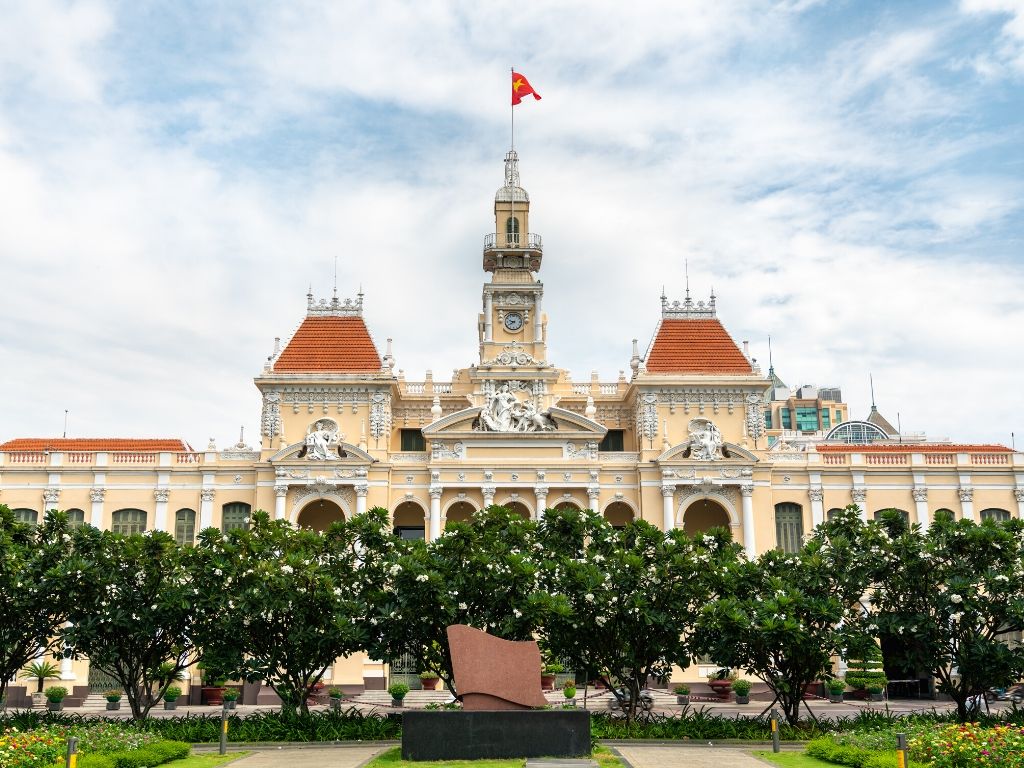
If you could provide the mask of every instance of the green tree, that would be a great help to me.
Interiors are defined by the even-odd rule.
[[[68,620],[71,608],[80,593],[89,588],[88,580],[81,577],[90,556],[87,538],[69,528],[65,514],[53,511],[46,513],[42,526],[32,526],[18,522],[7,505],[0,505],[0,700],[5,697],[8,683],[23,668],[43,653],[64,654],[59,628]]]
[[[666,678],[673,664],[689,666],[698,651],[698,621],[703,606],[717,597],[714,573],[733,566],[741,550],[731,539],[727,530],[719,529],[691,538],[679,529],[666,534],[646,522],[633,522],[619,531],[593,512],[547,510],[541,523],[538,552],[543,554],[540,584],[542,591],[534,598],[545,602],[546,616],[538,632],[544,645],[554,655],[571,663],[576,669],[596,671],[615,693],[628,719],[636,717],[641,692],[650,678]]]
[[[250,528],[223,533],[213,528],[201,531],[194,555],[197,577],[208,589],[222,591],[226,598],[220,618],[208,626],[202,636],[207,664],[250,682],[263,680],[280,696],[283,713],[308,712],[308,696],[335,660],[367,647],[370,615],[362,597],[363,563],[377,555],[361,532],[383,541],[382,531],[387,525],[386,513],[376,510],[352,522],[337,522],[322,534],[279,520],[270,520],[265,511],[254,512]],[[374,571],[367,569],[364,576],[372,579]]]
[[[367,580],[364,600],[375,608],[374,625],[377,631],[371,634],[369,652],[377,658],[392,659],[408,653],[418,658],[422,670],[435,671],[457,696],[446,629],[453,624],[466,624],[509,640],[531,640],[538,624],[542,607],[530,599],[536,589],[535,524],[499,506],[476,513],[468,523],[449,524],[443,536],[431,542],[394,540],[394,544],[368,568],[378,575]]]
[[[799,551],[792,554],[769,549],[754,561],[739,561],[722,572],[721,599],[706,606],[702,616],[704,649],[720,664],[747,670],[767,684],[790,724],[796,724],[806,685],[818,679],[832,676],[832,658],[841,655],[863,655],[872,640],[865,630],[864,607],[859,603],[872,577],[872,561],[863,548],[870,547],[867,526],[860,520],[857,507],[849,507],[829,522],[820,525]]]
[[[885,515],[879,527],[888,549],[877,561],[877,588],[872,592],[874,631],[896,638],[891,661],[911,669],[928,669],[935,678],[938,689],[956,702],[958,718],[963,722],[971,716],[968,700],[993,686],[1005,686],[1024,677],[1024,647],[1011,648],[1006,642],[1007,634],[1024,629],[1024,522],[1016,519],[1004,522],[985,521],[981,524],[939,516],[926,532],[916,526],[909,529],[897,515]]]
[[[90,663],[117,680],[124,692],[134,720],[144,719],[181,672],[201,658],[201,649],[194,641],[204,623],[220,613],[220,591],[193,577],[188,549],[178,547],[170,535],[160,530],[126,536],[89,528],[96,552],[87,575],[91,589],[78,599],[69,616],[72,625],[65,632],[66,640],[76,656],[87,656]]]

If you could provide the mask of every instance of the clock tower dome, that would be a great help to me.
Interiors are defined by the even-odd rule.
[[[542,312],[543,284],[535,277],[541,266],[543,253],[541,235],[529,231],[529,195],[520,185],[517,153],[510,149],[505,158],[505,184],[496,192],[494,205],[495,225],[493,232],[485,236],[483,252],[483,269],[492,275],[483,288],[483,310],[478,323],[481,367],[509,367],[515,369],[536,369],[550,367],[546,360],[545,328],[546,320]]]

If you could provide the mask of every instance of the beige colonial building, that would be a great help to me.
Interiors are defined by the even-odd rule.
[[[695,531],[726,524],[751,555],[772,547],[792,548],[832,510],[856,502],[866,517],[891,506],[905,511],[910,520],[927,526],[939,509],[967,519],[1024,517],[1024,455],[1002,446],[929,442],[921,435],[900,435],[874,408],[864,421],[853,419],[837,388],[787,387],[771,368],[767,376],[729,334],[717,314],[714,294],[706,301],[661,299],[661,319],[644,351],[634,341],[632,358],[616,380],[575,379],[548,357],[540,235],[530,231],[530,198],[520,184],[517,155],[507,153],[504,184],[495,196],[493,229],[482,246],[483,283],[477,322],[479,358],[447,380],[408,381],[395,369],[390,340],[378,345],[364,320],[362,293],[353,300],[307,298],[305,318],[292,337],[269,357],[255,381],[263,400],[259,445],[195,450],[180,440],[14,439],[0,445],[0,499],[25,520],[37,520],[45,508],[66,509],[76,521],[125,532],[161,529],[188,545],[201,528],[243,526],[254,508],[314,529],[378,505],[390,510],[397,535],[431,539],[488,504],[504,504],[528,518],[564,505],[597,510],[616,526],[633,519]],[[359,657],[339,662],[330,673],[336,685],[380,687],[386,666]],[[65,663],[65,677],[88,680],[86,665]]]

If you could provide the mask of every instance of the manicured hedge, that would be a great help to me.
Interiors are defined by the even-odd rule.
[[[829,762],[853,768],[899,768],[896,751],[880,752],[850,745],[841,745],[826,737],[812,740],[807,746],[806,751],[807,755]],[[927,764],[907,760],[907,768],[928,768]]]
[[[189,743],[164,740],[131,751],[80,755],[78,762],[79,768],[148,768],[188,756],[192,747]]]

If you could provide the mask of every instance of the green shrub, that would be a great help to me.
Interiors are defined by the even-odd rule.
[[[46,688],[45,695],[48,701],[53,702],[61,702],[67,696],[68,692],[67,688],[60,686],[53,686]]]
[[[834,678],[827,682],[827,685],[829,692],[834,695],[838,695],[844,692],[846,688],[846,681],[839,678]]]
[[[684,684],[678,684],[673,687],[673,691],[675,695],[680,696],[688,696],[690,693],[690,689],[688,685]]]
[[[164,700],[171,702],[176,701],[180,697],[182,693],[182,689],[178,686],[174,686],[172,685],[167,688],[164,695]]]
[[[406,696],[410,689],[408,685],[401,683],[393,683],[388,689],[388,693],[396,700],[402,700]]]
[[[737,679],[732,684],[732,689],[738,696],[747,696],[750,692],[752,685],[750,681],[742,679]]]

